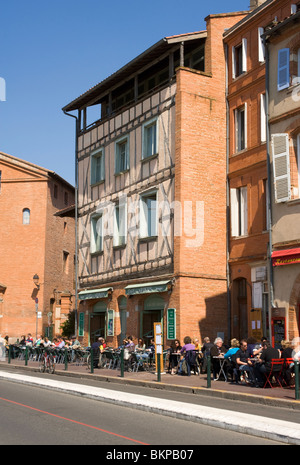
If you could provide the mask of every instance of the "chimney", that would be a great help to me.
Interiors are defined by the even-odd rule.
[[[250,0],[250,11],[252,11],[264,3],[267,0]]]

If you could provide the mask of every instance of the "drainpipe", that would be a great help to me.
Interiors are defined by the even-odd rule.
[[[266,133],[267,155],[267,164],[268,186],[268,200],[267,211],[269,222],[268,226],[269,236],[269,241],[267,258],[268,264],[268,283],[269,305],[269,330],[270,340],[272,335],[271,320],[271,311],[274,306],[274,280],[272,262],[272,250],[273,252],[272,243],[272,194],[271,173],[270,150],[270,138],[269,115],[269,77],[270,73],[269,66],[269,50],[265,35],[262,35],[265,52],[266,71],[265,76],[266,97],[265,101],[266,105]]]
[[[226,266],[227,288],[227,318],[228,340],[231,341],[231,303],[230,280],[229,253],[230,237],[230,196],[228,175],[229,169],[229,115],[228,92],[228,46],[226,43],[224,47],[225,57],[225,88],[226,110],[226,231]]]
[[[75,333],[76,337],[78,336],[77,331],[78,333],[78,145],[79,123],[79,118],[76,116],[71,114],[64,110],[64,114],[73,118],[76,120],[75,125]]]

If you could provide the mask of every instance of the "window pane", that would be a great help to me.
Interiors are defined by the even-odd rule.
[[[23,212],[23,224],[30,224],[30,210],[28,209],[24,209]]]

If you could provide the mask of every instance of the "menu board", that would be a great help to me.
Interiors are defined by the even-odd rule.
[[[280,349],[281,347],[281,341],[285,339],[285,332],[286,334],[285,327],[285,318],[273,318],[272,321],[272,333],[273,345],[276,349]]]

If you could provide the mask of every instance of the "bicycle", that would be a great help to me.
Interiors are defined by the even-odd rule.
[[[55,360],[52,354],[48,351],[44,351],[39,362],[39,370],[42,374],[43,373],[46,371],[50,374],[54,374],[55,370]]]

